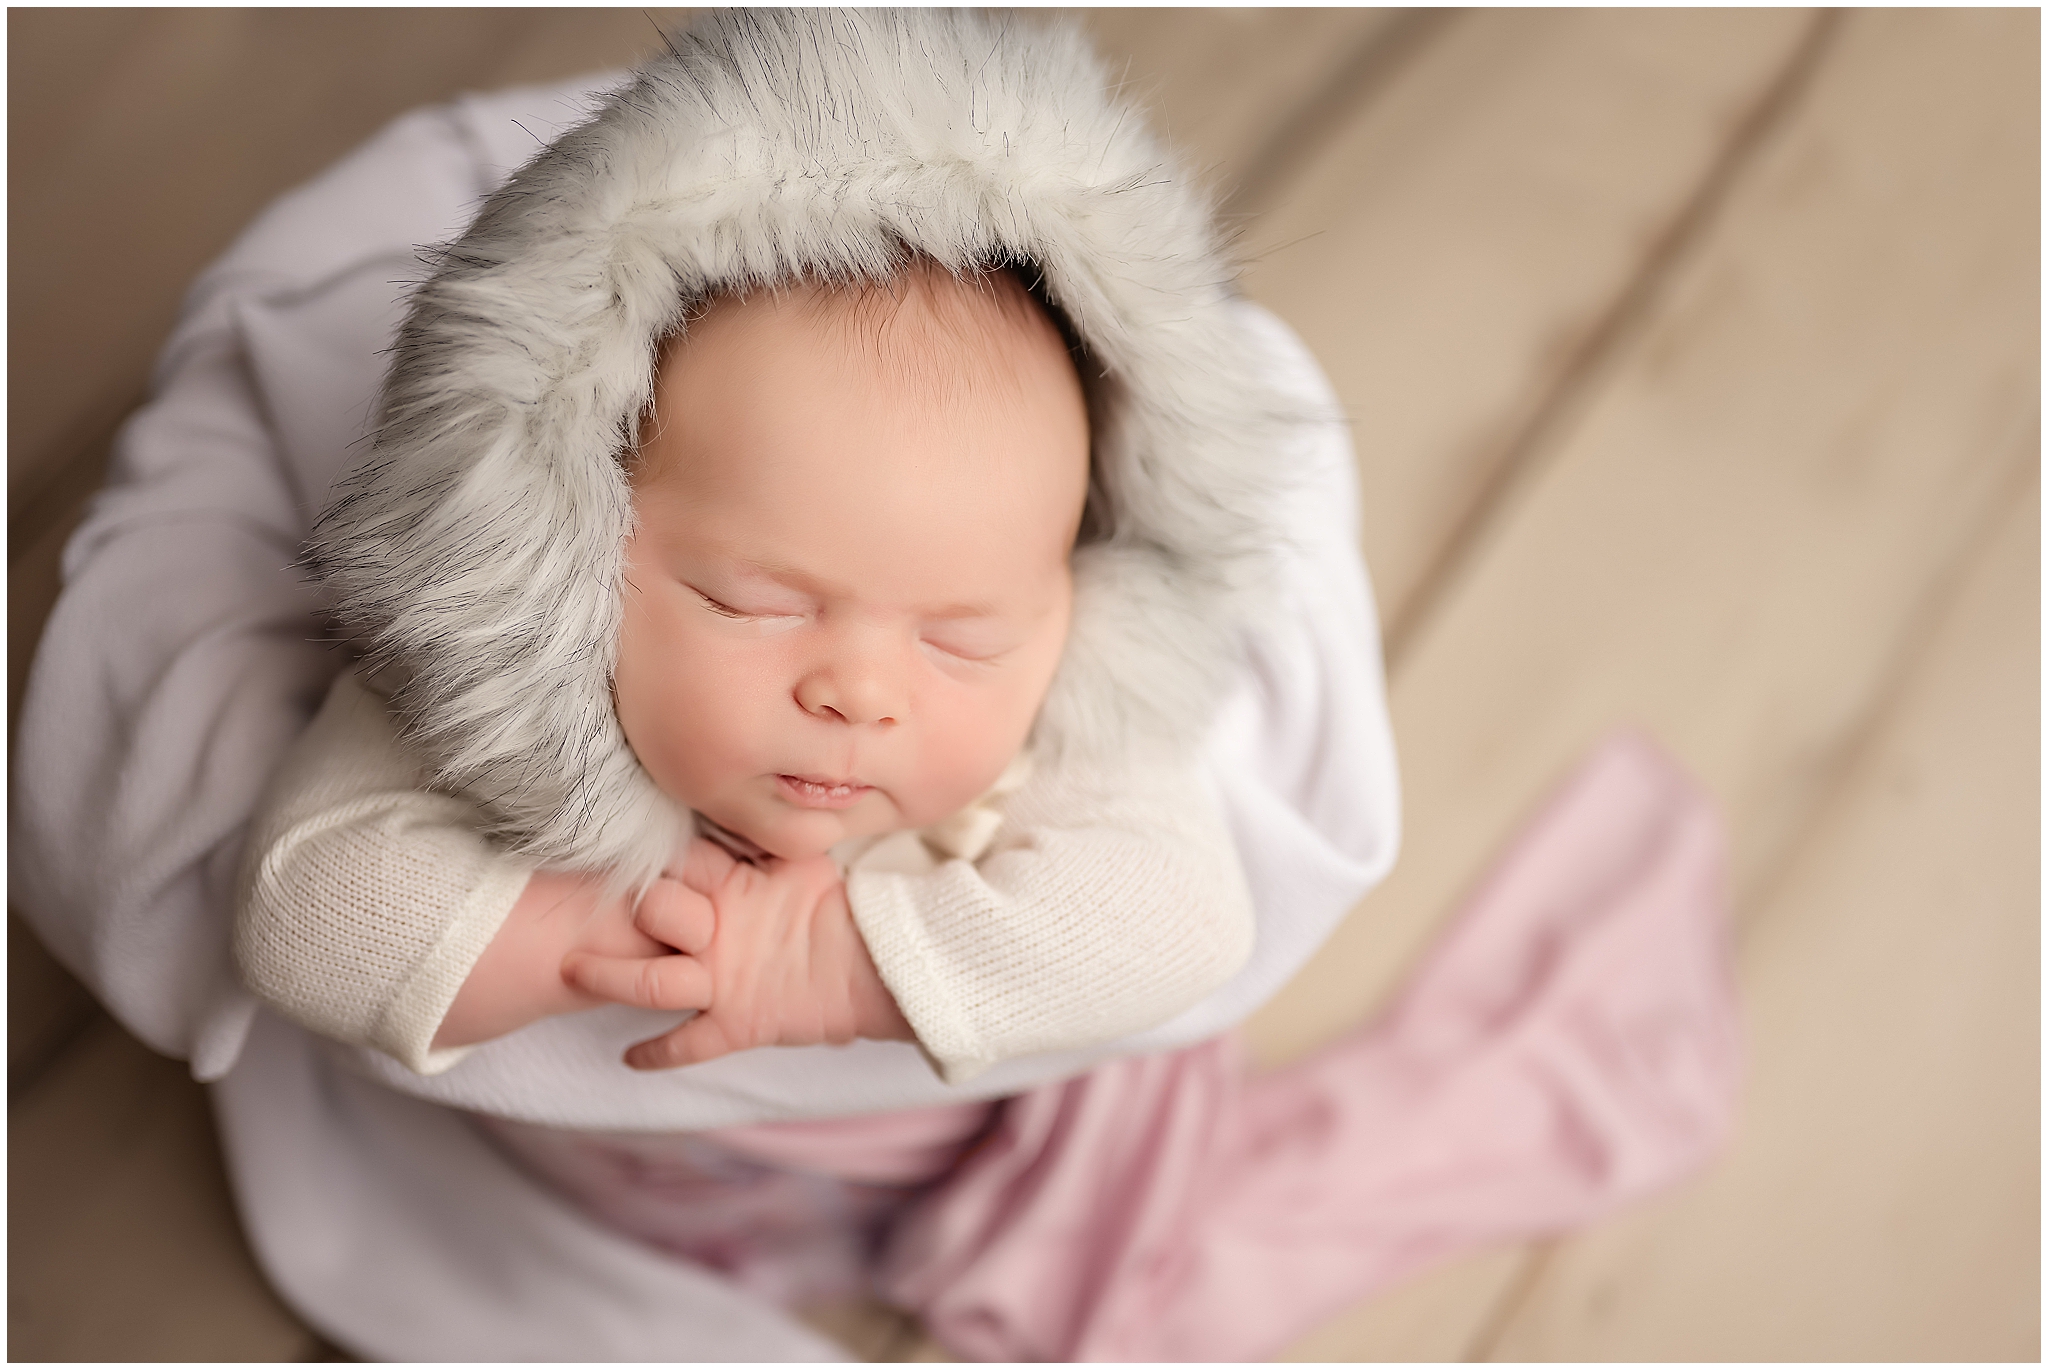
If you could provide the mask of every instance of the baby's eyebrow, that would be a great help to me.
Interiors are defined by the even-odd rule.
[[[952,620],[1001,616],[1001,610],[993,605],[980,602],[954,604],[924,612],[924,617],[933,619]]]
[[[770,580],[784,587],[815,595],[822,592],[830,592],[834,587],[806,573],[795,566],[727,553],[727,560],[730,567],[744,576]]]

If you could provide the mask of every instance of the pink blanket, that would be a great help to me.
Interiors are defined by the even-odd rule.
[[[1712,1152],[1729,1125],[1739,1052],[1724,957],[1720,839],[1711,807],[1688,781],[1645,742],[1625,735],[1602,746],[1519,838],[1383,1019],[1295,1067],[1248,1079],[1226,1041],[1161,1058],[1125,1060],[1011,1102],[994,1137],[897,1230],[883,1282],[884,1295],[923,1314],[930,1331],[960,1356],[994,1360],[1247,1360],[1267,1358],[1328,1315],[1428,1264],[1491,1243],[1569,1228],[1684,1175]]]
[[[1711,1154],[1728,1129],[1739,1061],[1735,1017],[1725,966],[1721,840],[1710,803],[1646,740],[1622,734],[1601,745],[1511,846],[1388,1011],[1375,1023],[1305,1061],[1268,1075],[1248,1075],[1228,1038],[1166,1056],[1122,1060],[1005,1102],[979,1139],[962,1144],[989,1106],[741,1130],[699,1138],[791,1172],[841,1176],[853,1191],[935,1177],[921,1197],[898,1199],[880,1252],[879,1293],[916,1313],[954,1354],[981,1360],[1251,1360],[1267,1358],[1332,1313],[1428,1264],[1489,1244],[1569,1229],[1682,1176]],[[635,1201],[591,1179],[576,1182],[588,1207],[622,1213]],[[892,1148],[921,1164],[889,1163]],[[660,1244],[694,1250],[682,1234]]]

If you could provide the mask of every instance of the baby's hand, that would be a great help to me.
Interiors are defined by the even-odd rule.
[[[656,1009],[700,1008],[697,1016],[661,1037],[637,1044],[626,1053],[626,1064],[643,1070],[692,1064],[756,1046],[842,1043],[861,1037],[909,1040],[911,1031],[877,974],[852,918],[840,877],[828,857],[745,865],[709,841],[694,841],[683,866],[658,884],[640,904],[636,925],[640,933],[686,954],[647,959],[578,953],[564,962],[564,975],[580,989],[602,999]]]
[[[633,966],[676,963],[665,984],[669,1007],[692,1008],[708,1002],[708,982],[680,952],[695,951],[708,944],[713,926],[709,902],[672,880],[659,881],[637,904],[609,887],[601,876],[543,869],[532,874],[515,905],[464,982],[436,1034],[435,1047],[455,1047],[490,1040],[547,1017],[581,1011],[606,1002],[565,980],[564,963],[575,953],[593,954]],[[656,907],[673,940],[663,943],[640,931],[637,923],[649,907]],[[692,999],[689,981],[694,974],[696,989]]]

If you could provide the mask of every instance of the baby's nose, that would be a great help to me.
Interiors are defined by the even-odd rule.
[[[840,659],[822,664],[799,679],[794,695],[799,706],[814,716],[855,724],[894,724],[902,719],[906,696],[901,674],[889,663],[867,659]]]

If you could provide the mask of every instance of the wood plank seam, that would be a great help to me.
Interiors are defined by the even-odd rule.
[[[1744,889],[1730,891],[1731,933],[1737,950],[1750,926],[1744,911],[1769,906],[1780,886],[1793,874],[1810,837],[1846,805],[1879,743],[1911,694],[1918,649],[1956,609],[1999,518],[2019,500],[2038,495],[2038,472],[2034,459],[2040,444],[2039,416],[2027,436],[2013,447],[2007,478],[1991,487],[1967,529],[1910,609],[1893,654],[1878,673],[1882,682],[1826,764],[1826,782],[1793,834]],[[1541,1284],[1560,1247],[1576,1234],[1566,1233],[1533,1243],[1520,1267],[1481,1326],[1463,1359],[1492,1362],[1500,1343]]]
[[[37,1058],[10,1069],[8,1081],[8,1099],[10,1108],[22,1101],[85,1041],[101,1023],[110,1020],[105,1010],[96,1006],[93,1010],[80,1015],[77,1021],[49,1043],[47,1047]]]
[[[96,423],[96,433],[44,481],[29,501],[29,507],[11,521],[9,532],[10,616],[9,649],[21,651],[23,659],[9,663],[7,702],[7,735],[12,742],[31,666],[49,616],[62,589],[62,557],[89,504],[104,483],[115,433],[137,405],[132,404],[116,409],[114,418]]]
[[[43,533],[68,518],[101,487],[114,437],[123,423],[147,398],[142,392],[131,392],[120,401],[98,409],[55,448],[64,454],[56,461],[37,460],[27,466],[36,475],[23,481],[27,488],[9,491],[8,555],[11,567]]]
[[[1840,30],[1839,13],[1819,10],[1781,67],[1735,124],[1696,188],[1652,241],[1625,287],[1588,332],[1548,393],[1509,444],[1481,491],[1445,535],[1410,597],[1383,628],[1389,676],[1399,671],[1405,647],[1443,599],[1459,571],[1550,465],[1573,421],[1601,393],[1616,367],[1655,317],[1669,280],[1707,242],[1734,192],[1809,91]],[[1486,1361],[1540,1280],[1557,1239],[1530,1244],[1490,1309],[1478,1321],[1459,1358]]]
[[[1840,11],[1820,10],[1779,71],[1742,115],[1696,188],[1649,245],[1628,282],[1584,336],[1551,389],[1507,446],[1476,494],[1441,539],[1406,601],[1393,611],[1382,629],[1388,675],[1397,674],[1406,649],[1482,544],[1549,467],[1573,421],[1600,395],[1611,373],[1656,314],[1670,280],[1707,240],[1730,196],[1809,89],[1840,28]]]
[[[1852,810],[1858,792],[1882,762],[1885,741],[1909,712],[1925,663],[1912,660],[1910,646],[1905,646],[1886,667],[1886,688],[1860,719],[1837,764],[1830,767],[1829,789],[1812,808],[1798,840],[1788,844],[1766,879],[1759,880],[1754,898],[1737,903],[1756,909],[1776,904],[1779,889],[1795,878],[1803,855],[1812,844],[1806,839]],[[1984,516],[1971,527],[1972,535],[1957,538],[1958,552],[1943,565],[1910,615],[1911,630],[1902,635],[1904,644],[1922,644],[1934,639],[1946,621],[1967,608],[1963,602],[1986,557],[1994,555],[1997,527],[2018,500],[2039,500],[2038,470],[2028,458],[2038,445],[2038,423],[2033,446],[2020,443],[2011,481],[1985,502]],[[1499,1340],[1513,1327],[1525,1301],[1536,1297],[1551,1266],[1576,1234],[1565,1234],[1543,1243],[1515,1280],[1509,1295],[1515,1305],[1509,1317],[1497,1321],[1475,1357],[1480,1360],[1498,1360]],[[1739,921],[1735,930],[1739,942],[1747,928]]]
[[[1439,39],[1463,10],[1409,10],[1359,44],[1354,53],[1332,77],[1302,100],[1250,160],[1247,174],[1225,199],[1219,216],[1240,233],[1275,202],[1330,138],[1368,107],[1420,53]]]
[[[1749,885],[1730,891],[1737,941],[1749,928],[1742,911],[1770,904],[1811,834],[1828,820],[1829,813],[1842,803],[1909,694],[1922,649],[1955,608],[2000,518],[2019,500],[2037,497],[2041,429],[2038,412],[2033,424],[2012,447],[2004,480],[1990,484],[1979,508],[1906,614],[1892,653],[1877,673],[1881,683],[1824,764],[1824,786],[1801,822],[1776,855],[1752,875]]]

